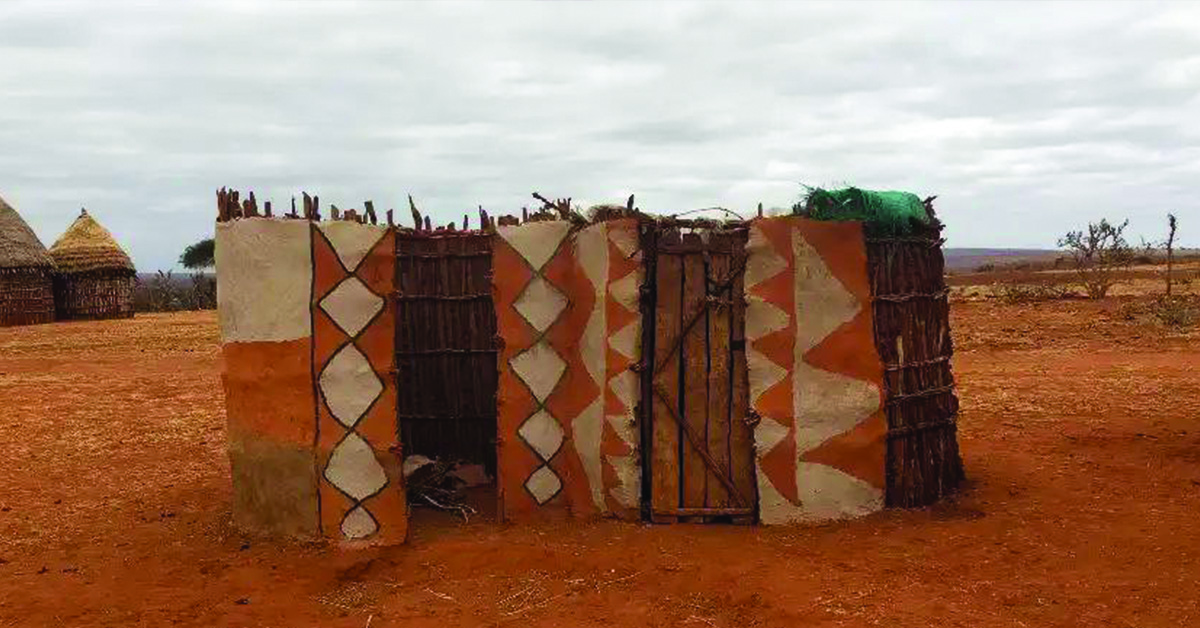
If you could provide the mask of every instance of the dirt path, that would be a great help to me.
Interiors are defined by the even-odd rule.
[[[145,316],[130,320],[0,330],[0,626],[479,626],[1078,626],[1178,626],[1200,622],[1200,340],[1121,321],[1102,305],[1068,302],[1026,307],[973,303],[955,305],[958,374],[964,406],[960,432],[970,485],[957,501],[923,511],[891,511],[853,523],[784,529],[567,523],[515,528],[421,517],[408,547],[347,553],[318,544],[276,544],[245,538],[229,526],[229,491],[215,318],[211,313]]]

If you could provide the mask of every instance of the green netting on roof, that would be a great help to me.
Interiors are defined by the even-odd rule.
[[[915,194],[899,191],[871,191],[853,187],[833,190],[812,187],[799,208],[806,217],[818,220],[854,220],[864,222],[868,233],[875,235],[906,235],[931,224],[931,219],[922,201]]]

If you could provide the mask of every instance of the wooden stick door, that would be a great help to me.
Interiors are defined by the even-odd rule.
[[[679,230],[651,227],[643,236],[643,247],[647,252],[647,295],[643,305],[647,330],[644,340],[654,360],[643,368],[643,434],[644,510],[653,521],[699,520],[753,522],[757,509],[752,433],[749,417],[742,288],[745,232],[709,232],[704,240],[696,233],[681,234]]]

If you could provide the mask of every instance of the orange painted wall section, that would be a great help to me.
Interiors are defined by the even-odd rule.
[[[886,450],[886,425],[883,408],[882,364],[874,345],[865,243],[860,223],[813,221],[796,217],[758,219],[751,223],[745,285],[747,304],[746,325],[751,404],[761,417],[755,431],[761,521],[768,524],[798,521],[821,521],[859,516],[882,509]]]
[[[236,342],[223,344],[223,384],[230,427],[247,436],[310,448],[315,436],[311,359],[311,338],[283,342]]]
[[[319,529],[324,536],[347,542],[394,544],[406,540],[408,513],[401,470],[402,453],[396,430],[396,391],[394,349],[395,321],[394,280],[395,266],[395,234],[385,228],[349,223],[317,224],[312,231],[313,282],[312,297],[313,345],[312,362],[317,394],[315,409],[316,441],[316,466],[319,478]]]
[[[636,300],[641,281],[640,264],[636,261],[637,223],[624,219],[599,223],[577,230],[567,221],[536,222],[500,228],[493,251],[493,294],[502,349],[498,357],[498,477],[502,515],[508,519],[527,519],[559,513],[630,518],[637,517],[639,475],[634,411],[639,383],[628,367],[640,359],[640,317]]]

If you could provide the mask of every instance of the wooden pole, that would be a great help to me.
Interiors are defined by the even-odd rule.
[[[1166,285],[1166,296],[1169,298],[1172,294],[1173,251],[1173,243],[1176,232],[1177,224],[1176,217],[1172,214],[1168,214],[1169,230],[1169,237],[1167,241],[1167,262]]]
[[[412,217],[413,217],[416,230],[419,231],[422,229],[422,223],[423,225],[422,217],[416,206],[411,194],[408,195],[408,200]]]

